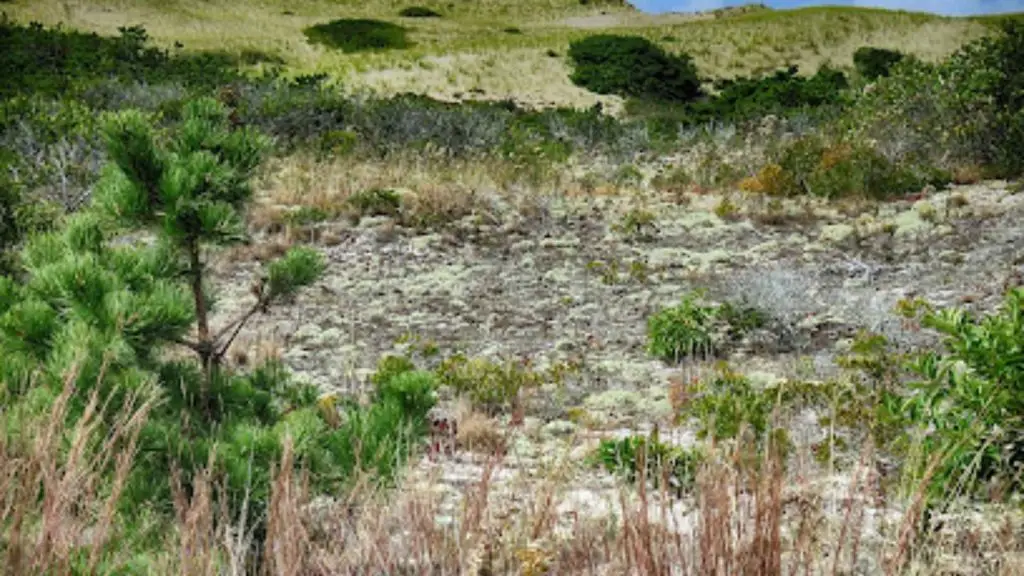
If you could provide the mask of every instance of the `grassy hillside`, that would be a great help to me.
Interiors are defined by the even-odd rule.
[[[882,10],[843,8],[811,8],[788,11],[755,11],[750,13],[648,15],[614,1],[580,4],[579,0],[543,0],[421,3],[443,15],[439,18],[401,18],[400,10],[416,2],[387,0],[330,2],[313,0],[290,2],[271,0],[241,3],[228,0],[177,0],[166,2],[15,0],[3,9],[20,21],[36,20],[45,24],[62,23],[85,30],[114,35],[119,26],[143,25],[156,42],[168,47],[179,41],[186,50],[226,50],[245,55],[255,68],[280,60],[295,74],[326,72],[352,87],[368,87],[384,93],[415,92],[454,100],[471,91],[486,98],[512,98],[524,103],[589,106],[598,101],[617,104],[615,97],[598,97],[570,84],[563,55],[571,41],[592,33],[627,30],[659,42],[671,51],[684,51],[693,55],[702,74],[711,77],[728,77],[771,70],[792,63],[810,73],[825,61],[841,67],[851,65],[852,52],[864,44],[899,49],[932,62],[982,34],[987,27],[979,21]],[[303,33],[304,28],[338,18],[373,18],[405,27],[411,44],[406,49],[348,54],[310,44]]]

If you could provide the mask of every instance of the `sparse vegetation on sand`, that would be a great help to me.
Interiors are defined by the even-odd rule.
[[[115,20],[94,4],[8,3],[0,25],[0,374],[0,551],[7,574],[782,574],[1016,574],[1024,570],[1022,373],[1024,273],[1018,225],[1024,212],[1024,25],[1014,18],[974,19],[831,8],[776,12],[762,7],[651,19],[617,0],[435,3],[231,3],[215,1],[126,4]]]

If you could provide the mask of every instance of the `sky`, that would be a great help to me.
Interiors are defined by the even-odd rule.
[[[761,0],[766,4],[774,8],[780,9],[819,5],[838,5],[872,7],[928,12],[952,16],[974,15],[1024,11],[1024,0],[824,0]],[[679,11],[700,11],[758,2],[749,0],[631,0],[632,4],[643,11],[654,12]]]

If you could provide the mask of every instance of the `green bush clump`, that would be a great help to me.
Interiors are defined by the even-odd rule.
[[[699,100],[683,103],[659,102],[634,98],[626,102],[626,109],[632,116],[644,119],[657,134],[664,134],[671,140],[678,132],[679,127],[718,122],[745,122],[771,115],[787,117],[812,114],[823,120],[845,108],[849,100],[849,81],[842,71],[823,66],[811,77],[798,76],[798,68],[794,66],[762,77],[742,77],[717,81],[714,85],[717,92]]]
[[[666,308],[647,319],[648,353],[669,363],[677,363],[685,358],[718,354],[725,343],[737,341],[750,331],[765,326],[769,319],[765,313],[753,307],[726,302],[718,305],[704,303],[699,292],[685,294],[680,305]]]
[[[782,149],[777,160],[778,170],[772,171],[772,183],[760,182],[761,188],[772,188],[771,194],[788,195],[807,194],[831,198],[858,197],[885,199],[920,191],[926,185],[943,186],[949,183],[949,175],[940,170],[892,161],[871,146],[857,143],[829,143],[821,137],[809,136],[800,139]],[[767,173],[763,171],[759,178],[763,179]]]
[[[698,422],[697,433],[698,438],[709,438],[717,442],[737,439],[744,427],[748,428],[756,443],[761,444],[769,430],[773,413],[781,404],[779,390],[772,388],[757,391],[748,378],[725,367],[721,367],[714,376],[700,381],[687,392],[690,399],[681,409],[678,417],[683,420],[694,419]],[[773,430],[773,440],[785,441],[784,433],[781,429]]]
[[[602,466],[610,472],[622,475],[627,481],[634,483],[643,478],[657,488],[664,488],[676,496],[681,496],[693,488],[700,465],[704,459],[702,453],[667,444],[659,440],[658,433],[655,429],[649,436],[634,435],[615,440],[606,439],[601,441],[595,451],[589,458],[591,463]]]
[[[195,87],[212,87],[242,78],[238,69],[242,57],[221,52],[206,52],[199,54],[174,54],[149,45],[149,35],[142,26],[119,27],[119,36],[111,38],[65,29],[60,26],[47,28],[35,21],[27,25],[19,24],[0,14],[0,75],[7,80],[0,85],[0,100],[17,95],[40,95],[63,96],[80,93],[86,88],[108,80],[112,77],[150,84],[176,82]]]
[[[334,430],[319,425],[317,435],[312,435],[311,442],[317,449],[311,453],[318,459],[311,462],[312,472],[322,476],[320,482],[333,481],[333,489],[345,488],[350,481],[355,480],[357,472],[371,471],[379,482],[388,484],[395,480],[410,455],[416,452],[429,431],[428,413],[436,403],[437,379],[432,372],[410,368],[385,375],[379,373],[375,377],[374,395],[369,406],[361,406],[353,400],[348,401],[341,412],[341,425]]]
[[[494,414],[510,408],[519,397],[521,392],[538,387],[543,383],[542,375],[532,370],[521,362],[510,360],[502,362],[496,362],[481,358],[468,358],[462,355],[455,355],[442,361],[436,370],[440,384],[448,386],[457,394],[464,395],[479,409],[489,414]]]
[[[411,6],[402,9],[399,13],[400,16],[408,18],[438,18],[442,17],[442,14],[430,8],[422,6]]]
[[[862,140],[876,140],[880,150],[890,159],[902,158],[948,170],[962,168],[981,169],[987,177],[1013,177],[1024,173],[1024,88],[1024,23],[1008,19],[1002,23],[998,32],[971,42],[942,62],[931,64],[908,58],[893,66],[888,77],[879,78],[873,88],[860,96],[842,123],[845,132]]]
[[[984,161],[995,169],[997,176],[1016,176],[1024,174],[1024,20],[1005,20],[998,34],[983,38],[967,46],[951,58],[951,66],[960,88],[958,95],[976,109],[984,106],[987,119],[984,131],[978,135],[982,148]]]
[[[347,53],[396,49],[405,49],[411,45],[406,36],[407,31],[404,27],[384,21],[369,19],[340,19],[308,27],[303,31],[310,42],[342,50]]]
[[[647,322],[648,342],[648,353],[668,362],[677,363],[684,358],[706,354],[712,354],[715,350],[714,333],[715,311],[714,307],[700,303],[696,294],[687,294],[678,306],[667,308],[649,318]]]
[[[743,77],[718,82],[715,87],[719,92],[709,105],[711,114],[716,118],[729,119],[743,119],[841,103],[843,94],[849,88],[849,82],[842,71],[823,66],[811,77],[798,76],[798,68],[793,66],[785,70],[778,70],[773,75],[756,78]]]
[[[357,222],[363,217],[382,216],[397,216],[401,209],[401,198],[394,190],[386,189],[369,189],[352,194],[346,201],[353,211],[352,219]]]
[[[1024,289],[1014,288],[1007,292],[1001,308],[980,318],[958,308],[937,310],[919,301],[905,308],[906,315],[919,318],[922,326],[935,331],[943,338],[942,350],[916,353],[908,365],[916,377],[909,387],[905,413],[908,420],[917,423],[922,437],[923,450],[916,472],[922,478],[934,458],[941,458],[929,485],[933,496],[947,499],[952,488],[972,495],[993,487],[1005,494],[1019,493],[1024,486],[1024,396]]]
[[[904,54],[898,51],[865,46],[858,49],[854,54],[853,59],[855,67],[860,75],[866,79],[870,80],[874,80],[878,78],[888,76],[891,68],[905,58]]]
[[[1024,343],[1024,289],[1014,288],[1007,292],[1000,308],[978,316],[957,307],[937,309],[921,299],[901,302],[897,309],[906,319],[941,337],[939,348],[898,352],[885,337],[875,334],[859,334],[848,353],[840,358],[840,365],[858,375],[852,383],[833,383],[804,397],[830,413],[820,421],[822,426],[873,441],[886,456],[900,463],[898,470],[907,492],[916,494],[925,487],[929,509],[961,496],[986,497],[1019,493],[1023,485],[1021,471],[1024,465],[1024,372],[1020,359]],[[834,440],[838,448],[846,444],[840,436]]]
[[[643,37],[602,34],[591,36],[571,43],[568,54],[575,67],[570,78],[575,84],[600,94],[613,94],[657,100],[685,102],[700,96],[700,83],[695,65],[687,54],[672,55]]]

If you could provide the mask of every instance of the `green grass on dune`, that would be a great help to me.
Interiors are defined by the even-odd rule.
[[[266,0],[246,4],[227,0],[173,0],[165,1],[86,0],[73,5],[55,0],[18,1],[1,7],[19,21],[64,25],[113,37],[120,26],[142,24],[157,45],[169,48],[181,41],[186,52],[209,51],[236,55],[248,69],[259,71],[279,60],[288,75],[327,73],[351,89],[367,88],[386,93],[414,92],[452,95],[480,88],[497,97],[589,107],[593,102],[568,82],[566,61],[546,55],[550,52],[564,54],[570,43],[596,33],[641,35],[673,53],[685,52],[692,55],[703,77],[724,78],[763,73],[796,64],[803,73],[811,73],[823,64],[851,69],[853,52],[865,45],[898,50],[928,61],[938,61],[967,42],[982,35],[1002,17],[962,18],[864,8],[828,7],[724,13],[720,16],[689,20],[682,17],[646,15],[615,1],[580,4],[579,0],[481,0],[474,3],[394,0],[308,0],[297,2]],[[384,52],[339,50],[311,42],[307,31],[340,19],[371,19],[405,28],[405,39]],[[400,12],[415,4],[443,13],[443,18],[402,19]],[[244,55],[263,54],[258,63]],[[516,34],[503,32],[511,27],[523,32]],[[517,81],[527,73],[533,82]]]

